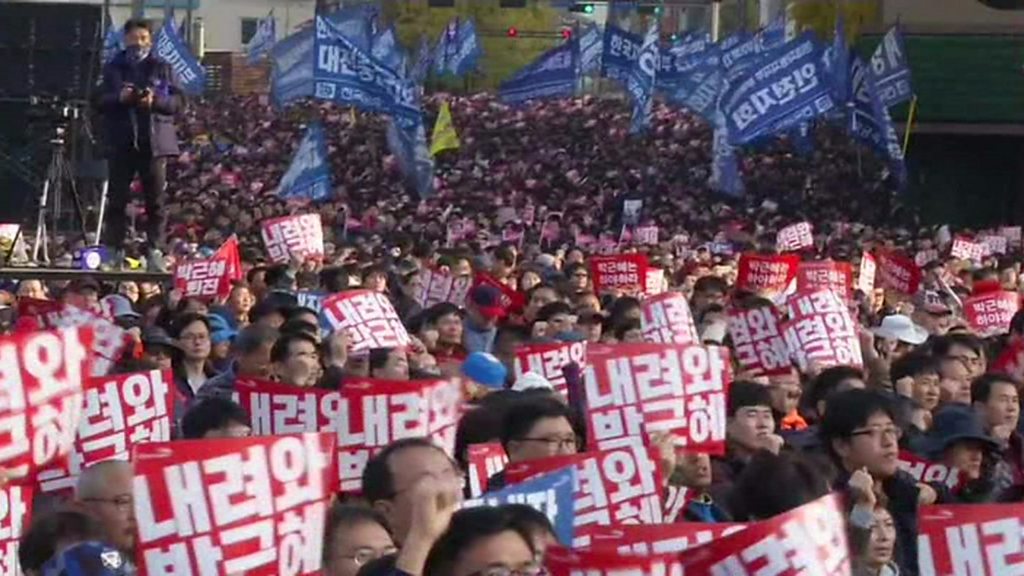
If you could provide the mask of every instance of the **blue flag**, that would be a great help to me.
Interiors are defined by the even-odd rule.
[[[843,108],[850,99],[849,76],[850,78],[849,48],[846,42],[844,20],[841,13],[836,18],[833,44],[830,50],[829,61],[832,73],[831,74],[836,102]]]
[[[657,76],[657,86],[659,90],[670,93],[681,84],[685,83],[704,60],[705,57],[713,47],[709,37],[705,34],[694,34],[686,37],[661,50],[659,66]]]
[[[575,519],[574,506],[574,494],[577,475],[574,467],[570,466],[524,482],[510,486],[499,491],[487,493],[476,499],[465,501],[462,507],[469,508],[484,506],[499,506],[511,504],[521,504],[529,506],[545,514],[551,522],[556,536],[564,546],[572,546]]]
[[[659,33],[658,24],[656,21],[651,24],[627,81],[627,88],[633,101],[630,134],[638,134],[644,132],[649,127],[652,113],[654,92],[660,55],[659,50]]]
[[[770,49],[784,44],[786,40],[786,20],[784,15],[773,20],[758,33],[758,37],[764,49]]]
[[[157,56],[171,66],[184,92],[191,95],[199,95],[204,92],[206,79],[204,68],[192,54],[179,34],[173,18],[165,21],[155,38],[154,45]]]
[[[411,72],[411,79],[415,82],[422,84],[429,72],[434,56],[433,51],[426,36],[421,36],[420,46],[416,62]]]
[[[617,80],[623,83],[627,82],[643,44],[643,38],[609,23],[605,29],[602,48],[601,65],[601,76]]]
[[[871,66],[879,96],[883,104],[888,107],[910,100],[913,94],[911,83],[911,73],[909,63],[902,38],[898,26],[894,26],[885,35],[871,58]]]
[[[455,19],[447,27],[442,38],[442,43],[439,47],[439,53],[441,57],[435,64],[436,73],[442,74],[449,72],[456,76],[463,76],[476,69],[482,53],[481,43],[478,37],[474,21],[470,19],[463,20]],[[454,22],[455,28],[454,36],[452,34],[452,28]]]
[[[905,181],[906,173],[901,143],[894,127],[886,105],[882,100],[874,76],[869,68],[859,57],[854,57],[850,64],[850,83],[852,88],[853,98],[849,129],[855,138],[869,145],[887,160],[891,169],[901,183]]]
[[[603,46],[603,35],[599,27],[595,24],[590,24],[581,35],[579,39],[580,65],[580,73],[584,75],[601,70],[601,61]]]
[[[316,98],[354,106],[366,111],[377,112],[392,116],[404,127],[410,127],[422,122],[418,86],[355,45],[324,17],[317,16],[314,46],[314,94]]]
[[[577,71],[579,44],[575,38],[544,53],[509,79],[501,84],[499,91],[500,99],[506,104],[516,104],[538,99],[568,97],[575,93],[578,78]]]
[[[401,126],[391,118],[387,126],[386,136],[389,148],[396,158],[408,185],[415,190],[418,196],[423,199],[433,194],[434,162],[430,152],[426,137],[426,131],[422,122],[411,126]]]
[[[272,12],[258,22],[257,29],[247,46],[247,55],[248,63],[252,65],[265,55],[270,53],[276,40],[276,21]]]
[[[294,101],[313,96],[313,56],[314,34],[311,27],[291,35],[276,44],[271,51],[271,57],[273,64],[271,76],[271,95],[276,106],[282,107]]]
[[[719,111],[715,115],[713,139],[713,157],[712,172],[709,183],[712,189],[732,197],[741,197],[745,191],[734,147],[729,142],[728,131],[724,117]]]
[[[382,63],[402,76],[406,75],[406,57],[397,42],[393,27],[388,29],[373,39],[371,50],[371,55]]]
[[[801,123],[828,113],[836,108],[824,49],[809,31],[773,51],[756,70],[735,82],[727,82],[721,97],[721,105],[726,121],[731,145],[742,145],[763,136],[778,135]]]
[[[701,67],[694,71],[686,82],[677,87],[669,96],[669,101],[673,103],[684,107],[699,115],[710,123],[714,124],[722,90],[725,84],[724,75],[715,54],[711,54],[708,59]]]
[[[365,52],[370,50],[374,36],[375,25],[380,8],[373,4],[360,4],[353,6],[340,8],[324,15],[325,19],[330,22],[339,33],[343,35],[353,44]]]
[[[123,28],[114,26],[109,11],[105,16],[106,33],[104,38],[103,49],[103,63],[109,63],[124,47],[124,41]]]
[[[330,171],[327,159],[327,150],[323,130],[319,122],[309,126],[293,157],[291,164],[279,183],[276,194],[283,199],[308,199],[314,201],[320,201],[329,197],[331,192],[331,182]]]
[[[435,48],[435,53],[433,58],[434,72],[438,75],[444,75],[448,70],[448,60],[453,57],[458,40],[460,18],[454,17],[448,22],[443,30]]]
[[[742,31],[719,41],[719,47],[722,51],[724,53],[736,47],[750,38],[750,34],[744,31]]]

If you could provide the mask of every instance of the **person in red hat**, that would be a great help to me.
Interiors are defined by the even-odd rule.
[[[501,293],[497,288],[487,285],[478,285],[471,289],[468,294],[463,333],[464,346],[468,353],[479,352],[492,353],[495,338],[497,331],[497,322],[506,313],[501,304]]]

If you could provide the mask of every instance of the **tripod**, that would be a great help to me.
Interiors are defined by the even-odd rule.
[[[67,127],[58,125],[55,130],[55,137],[49,141],[52,147],[51,156],[40,196],[35,238],[32,253],[32,261],[50,264],[47,213],[52,197],[53,203],[53,228],[56,233],[61,215],[61,205],[65,187],[71,194],[83,236],[87,233],[84,212],[71,165],[66,156],[65,137]],[[39,259],[40,247],[42,251],[42,260]]]

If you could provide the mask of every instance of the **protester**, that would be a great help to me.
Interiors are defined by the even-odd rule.
[[[211,397],[200,400],[189,408],[182,418],[181,425],[181,434],[183,439],[237,438],[250,436],[252,432],[248,415],[243,408],[236,403],[225,397]]]
[[[374,510],[358,506],[336,504],[329,510],[324,537],[323,563],[325,576],[355,576],[361,567],[385,556],[396,553],[397,549],[386,526],[386,521],[382,515]]]
[[[483,507],[463,510],[453,515],[450,524],[431,549],[423,570],[423,576],[463,576],[498,571],[526,576],[537,576],[543,573],[543,569],[538,563],[531,533],[518,518],[502,508]]]
[[[128,558],[134,558],[137,530],[134,506],[133,476],[131,464],[123,461],[106,461],[92,465],[81,472],[75,491],[75,498],[85,511],[93,517],[103,532],[104,541],[115,547]]]

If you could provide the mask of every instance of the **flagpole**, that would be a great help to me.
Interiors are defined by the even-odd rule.
[[[912,98],[909,109],[902,151],[903,156],[905,157],[909,146],[910,139],[913,121],[916,115],[917,101],[916,93]]]

